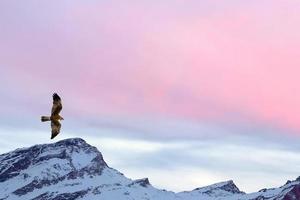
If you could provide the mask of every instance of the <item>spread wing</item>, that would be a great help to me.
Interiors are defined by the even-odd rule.
[[[58,115],[62,109],[62,106],[61,99],[55,92],[53,95],[53,104],[51,114],[51,116]]]
[[[60,132],[61,127],[61,123],[57,120],[52,120],[51,123],[51,131],[52,129],[51,134],[52,132],[51,136],[51,140],[52,139],[57,136]]]

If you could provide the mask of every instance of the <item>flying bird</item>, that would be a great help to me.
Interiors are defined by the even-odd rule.
[[[53,97],[53,104],[51,112],[51,116],[41,116],[41,121],[43,122],[47,121],[51,121],[51,139],[52,139],[57,136],[60,132],[61,126],[60,120],[64,120],[65,119],[61,116],[59,114],[62,109],[62,106],[61,99],[56,92],[55,94],[54,92]]]

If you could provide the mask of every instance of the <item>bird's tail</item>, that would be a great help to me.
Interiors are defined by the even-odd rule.
[[[41,120],[42,122],[49,121],[50,121],[50,117],[46,116],[41,116]]]

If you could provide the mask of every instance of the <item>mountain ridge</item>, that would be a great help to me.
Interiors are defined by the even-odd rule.
[[[300,177],[293,181],[289,181],[284,185],[278,188],[262,189],[257,192],[248,194],[239,190],[232,180],[230,180],[195,189],[190,191],[185,191],[176,193],[171,191],[161,190],[152,186],[148,178],[133,180],[126,177],[118,171],[108,166],[103,157],[101,152],[95,147],[90,145],[80,138],[71,138],[48,144],[38,144],[30,147],[20,148],[0,155],[0,200],[26,199],[31,200],[63,200],[84,199],[88,200],[105,199],[147,199],[152,200],[168,199],[207,200],[214,199],[227,200],[231,199],[250,200],[260,200],[264,199],[277,200],[285,200],[300,199]]]

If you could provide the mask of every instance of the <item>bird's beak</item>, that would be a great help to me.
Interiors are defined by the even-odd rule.
[[[61,120],[64,120],[64,118],[61,118]]]

